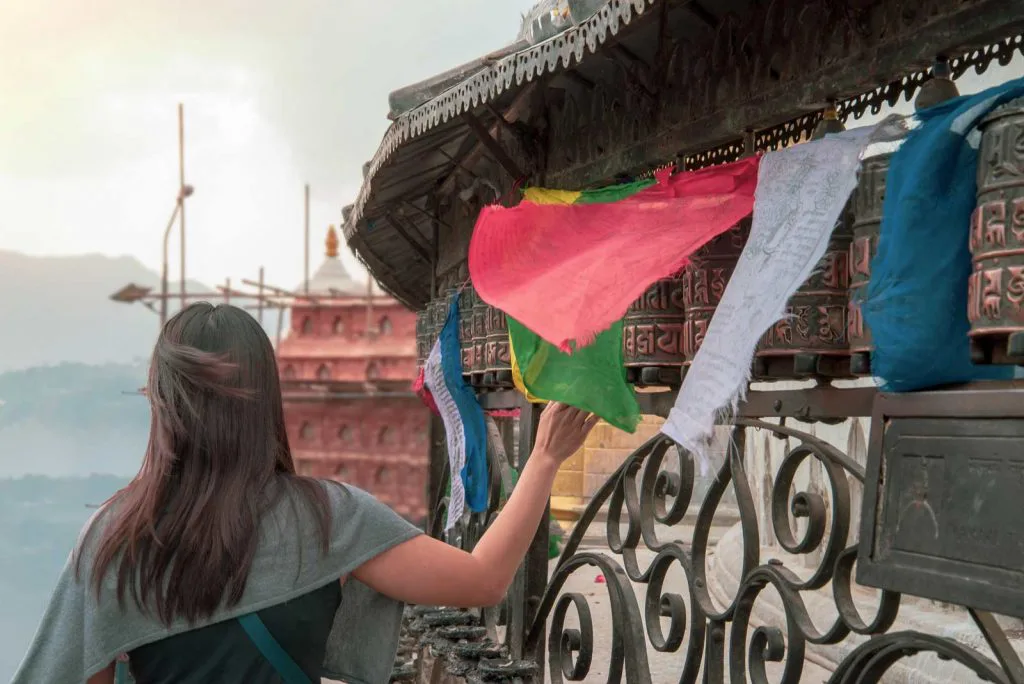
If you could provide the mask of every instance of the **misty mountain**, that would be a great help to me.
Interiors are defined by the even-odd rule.
[[[111,301],[109,296],[130,283],[159,290],[159,274],[147,268],[135,258],[126,256],[113,258],[96,254],[76,256],[40,257],[0,250],[0,320],[3,324],[0,334],[0,372],[70,362],[89,364],[134,363],[149,357],[158,329],[158,316],[139,303],[128,304]],[[212,287],[190,281],[187,289],[192,292],[212,292]],[[276,314],[267,316],[267,328],[276,328]],[[171,283],[170,292],[178,292],[178,283]],[[172,299],[169,306],[172,313],[178,308]]]
[[[130,476],[137,472],[147,443],[149,426],[149,409],[147,399],[136,391],[145,384],[146,364],[108,364],[95,366],[65,363],[56,366],[40,367],[0,374],[0,477],[29,475],[66,476],[85,476],[96,473]]]
[[[158,289],[160,277],[133,257],[110,258],[99,254],[65,257],[36,257],[9,251],[0,251],[0,318],[4,323],[0,339],[0,372],[68,361],[91,364],[128,363],[148,357],[158,330],[158,317],[139,303],[130,305],[111,301],[108,296],[130,283]],[[208,290],[199,284],[189,283],[190,289]]]
[[[62,478],[28,477],[17,479],[0,479],[0,519],[4,523],[0,528],[0,602],[5,607],[0,613],[0,681],[10,681],[29,646],[60,573],[82,527],[93,512],[92,507],[103,502],[129,481],[127,477],[93,476],[85,478]]]

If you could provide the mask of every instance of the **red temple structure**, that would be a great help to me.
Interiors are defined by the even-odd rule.
[[[289,441],[300,473],[339,480],[369,491],[401,515],[417,523],[426,517],[429,412],[410,389],[417,371],[415,330],[416,315],[372,285],[357,282],[349,275],[338,256],[338,238],[332,225],[326,239],[326,258],[306,287],[301,285],[291,311],[289,335],[279,344],[278,355]]]

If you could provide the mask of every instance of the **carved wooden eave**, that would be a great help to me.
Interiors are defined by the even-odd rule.
[[[681,160],[688,169],[731,160],[743,152],[743,131],[753,131],[758,150],[775,149],[805,136],[818,121],[827,102],[834,100],[844,121],[912,96],[930,77],[929,68],[937,57],[948,57],[954,77],[1024,52],[1024,3],[1007,0],[732,0],[718,4],[705,0],[609,0],[591,18],[539,44],[483,61],[480,68],[436,97],[397,116],[365,172],[364,183],[346,218],[344,234],[350,246],[387,291],[412,308],[421,308],[434,292],[465,279],[465,251],[478,209],[491,201],[511,200],[522,183],[574,188],[600,184]]]

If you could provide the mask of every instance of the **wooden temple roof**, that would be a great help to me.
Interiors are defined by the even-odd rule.
[[[603,184],[671,163],[693,168],[735,159],[752,140],[757,150],[776,149],[807,136],[831,101],[846,121],[910,97],[931,78],[929,69],[937,58],[948,59],[954,77],[1024,50],[1024,3],[987,0],[583,0],[575,3],[585,18],[535,45],[522,40],[495,53],[392,95],[392,123],[372,160],[364,168],[364,183],[354,203],[343,211],[345,240],[385,290],[413,309],[421,308],[438,288],[440,275],[458,268],[479,206],[510,197],[524,184],[574,188]]]

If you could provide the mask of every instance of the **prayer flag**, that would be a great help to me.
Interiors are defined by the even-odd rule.
[[[759,157],[751,157],[734,163],[670,176],[666,171],[651,180],[576,193],[533,188],[524,192],[526,199],[514,208],[491,206],[481,210],[469,248],[469,269],[476,291],[483,300],[501,310],[560,349],[568,352],[571,340],[583,347],[623,317],[629,305],[657,280],[678,272],[696,250],[737,223],[751,211]]]
[[[444,326],[425,364],[425,384],[435,400],[445,427],[451,485],[446,530],[450,530],[462,516],[466,504],[474,512],[485,512],[487,505],[488,484],[486,445],[487,434],[484,413],[473,392],[462,379],[461,353],[458,337],[459,320],[458,293],[452,299]]]
[[[563,352],[512,318],[507,316],[514,377],[517,388],[532,401],[558,401],[597,415],[613,426],[631,433],[635,432],[640,419],[640,409],[633,390],[626,381],[622,349],[623,325],[621,320],[613,324],[611,328],[597,335],[592,345],[572,349],[570,353]]]
[[[432,395],[425,385],[425,372],[424,368],[420,368],[414,381],[412,387],[413,390],[428,409],[435,415],[440,416],[440,412]]]
[[[970,355],[967,291],[971,268],[969,244],[970,216],[976,205],[979,121],[996,106],[1024,94],[1024,79],[1017,79],[972,96],[963,96],[916,113],[907,137],[890,161],[878,249],[872,262],[863,313],[873,338],[872,370],[888,391],[910,391],[950,383],[1014,377],[1012,368],[973,365]]]
[[[860,156],[873,129],[863,129],[839,134],[765,154],[760,166],[750,235],[662,431],[696,456],[703,475],[707,473],[709,444],[718,414],[736,410],[749,382],[751,364],[759,338],[768,327],[785,316],[787,302],[808,277],[825,252],[831,234],[843,208],[856,185]]]

